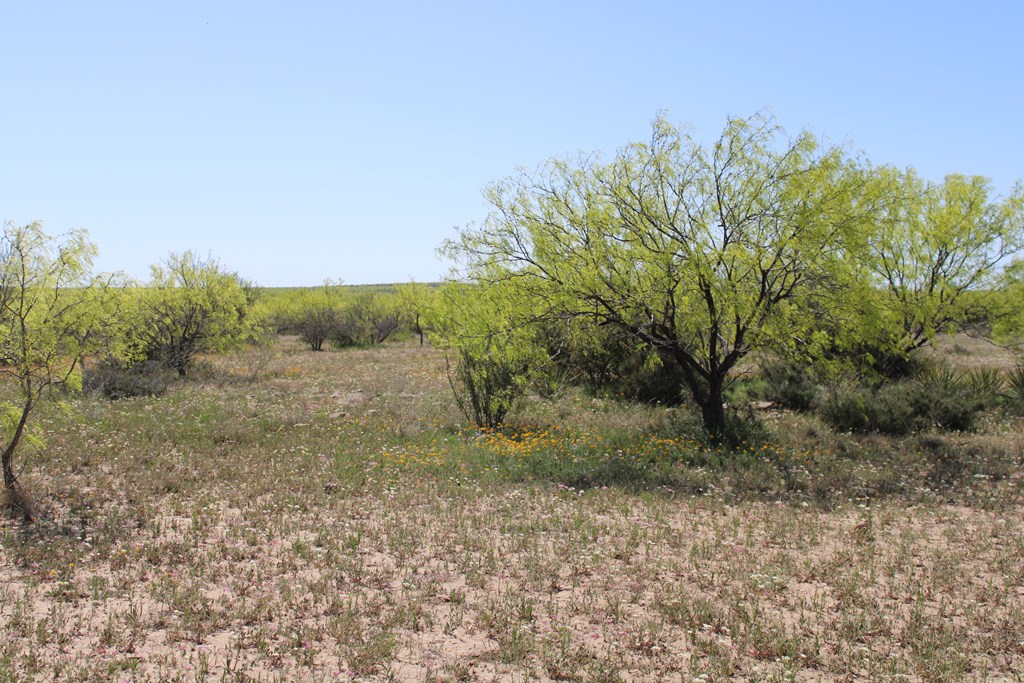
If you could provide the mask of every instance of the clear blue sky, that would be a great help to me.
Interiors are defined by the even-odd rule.
[[[745,116],[767,106],[791,133],[805,127],[862,152],[874,163],[916,167],[925,178],[940,179],[949,172],[986,175],[1004,195],[1024,173],[1024,2],[874,2],[643,2],[486,2],[226,2],[43,1],[0,4],[0,218],[22,223],[38,219],[51,234],[84,226],[101,250],[98,268],[148,278],[148,266],[173,251],[198,250],[264,286],[313,285],[330,276],[351,283],[437,280],[445,271],[434,250],[459,225],[482,220],[488,209],[479,192],[487,183],[556,155],[615,148],[648,135],[650,121],[662,110],[675,122],[693,124],[698,139],[711,140],[730,116]]]

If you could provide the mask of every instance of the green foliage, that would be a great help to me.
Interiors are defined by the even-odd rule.
[[[1024,410],[1024,363],[1019,362],[1007,373],[1006,380],[1006,395],[1014,406],[1019,410]]]
[[[398,298],[394,293],[364,292],[356,295],[342,310],[330,337],[337,347],[359,346],[369,346],[382,343],[400,328],[403,320],[403,312]]]
[[[989,295],[994,299],[990,317],[993,336],[997,342],[1020,349],[1024,347],[1024,259],[1017,259],[1005,268],[1000,279],[998,289]]]
[[[309,344],[312,351],[322,351],[324,343],[335,335],[339,325],[345,298],[338,283],[334,283],[328,280],[319,288],[303,291],[298,297],[292,310],[292,316],[288,321],[288,329],[297,334],[304,343]]]
[[[874,432],[892,435],[904,435],[932,430],[965,432],[974,430],[978,414],[993,400],[994,396],[981,397],[963,376],[948,365],[938,364],[928,369],[918,379],[885,383],[878,387],[870,387],[847,384],[831,388],[819,409],[819,415],[837,430],[864,433]]]
[[[978,367],[970,370],[963,379],[971,395],[977,399],[989,403],[993,403],[1001,396],[1006,385],[1006,378],[998,369],[990,367]]]
[[[676,405],[681,404],[686,386],[682,370],[671,355],[659,353],[627,331],[616,327],[595,325],[584,319],[579,318],[546,322],[536,326],[538,340],[551,360],[542,370],[545,375],[558,378],[562,382],[583,386],[592,394],[626,399],[640,402]]]
[[[458,406],[465,416],[480,428],[492,428],[501,425],[515,408],[531,383],[531,369],[542,366],[544,358],[530,328],[512,325],[508,308],[509,302],[503,287],[493,287],[486,290],[450,282],[442,291],[438,333],[439,342],[454,358],[449,357],[448,376]]]
[[[812,368],[808,364],[776,359],[761,363],[761,373],[767,385],[765,397],[782,407],[805,412],[810,410],[815,403],[818,393],[818,384]]]
[[[325,342],[330,341],[335,347],[371,346],[408,333],[417,335],[423,344],[428,330],[432,329],[435,312],[436,287],[417,283],[409,283],[390,286],[343,286],[340,281],[327,280],[321,287],[283,290],[268,290],[266,307],[268,321],[278,333],[296,335],[314,351],[323,350]]]
[[[898,353],[906,353],[927,343],[938,333],[954,330],[973,320],[987,319],[998,305],[999,264],[1024,246],[1024,187],[1018,184],[1011,196],[1004,199],[993,197],[988,179],[949,174],[942,183],[925,182],[913,172],[882,167],[873,174],[873,187],[878,196],[873,229],[863,235],[865,250],[864,263],[878,285],[874,299],[880,313],[876,318],[875,337]]]
[[[907,434],[927,429],[930,425],[929,421],[915,411],[916,392],[911,391],[906,383],[887,385],[883,390],[855,385],[843,385],[832,389],[820,406],[819,415],[836,430],[860,433]]]
[[[11,379],[17,391],[17,400],[0,402],[5,443],[2,455],[5,488],[10,491],[16,487],[17,479],[13,467],[13,455],[23,440],[34,441],[28,422],[38,401],[52,397],[55,390],[77,392],[81,387],[79,360],[102,349],[116,351],[120,346],[110,343],[109,333],[115,329],[112,301],[117,282],[113,277],[97,278],[90,271],[96,251],[84,231],[74,231],[60,238],[48,236],[37,222],[21,227],[7,222],[0,238],[0,373]]]
[[[491,186],[486,194],[494,209],[483,227],[464,229],[457,240],[447,243],[443,251],[465,267],[464,276],[483,286],[505,283],[546,318],[582,317],[601,325],[617,327],[676,363],[711,435],[725,434],[723,391],[738,362],[755,348],[791,345],[794,329],[811,329],[803,303],[813,290],[820,299],[829,293],[815,285],[846,269],[844,241],[867,212],[852,201],[863,179],[839,148],[823,148],[809,132],[788,140],[769,116],[761,115],[733,120],[714,144],[703,147],[661,118],[654,122],[650,142],[627,145],[607,164],[593,157],[551,160],[535,174],[524,173]]]
[[[138,356],[143,359],[158,361],[184,378],[198,353],[223,351],[262,337],[263,319],[261,308],[256,305],[256,291],[237,274],[226,270],[216,260],[199,258],[194,252],[189,251],[179,254],[171,254],[165,262],[153,266],[151,283],[137,292],[137,323],[128,331]]]
[[[457,362],[454,368],[450,368],[450,376],[456,401],[463,414],[481,428],[494,428],[504,423],[506,418],[516,407],[527,387],[528,366],[503,353],[499,345],[492,343],[478,350],[459,348]]]
[[[414,282],[397,285],[395,289],[403,325],[407,326],[419,339],[420,345],[424,344],[427,333],[435,328],[438,302],[438,290],[435,286]]]

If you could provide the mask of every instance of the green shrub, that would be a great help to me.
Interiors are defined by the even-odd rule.
[[[819,409],[819,415],[836,430],[860,433],[906,434],[925,429],[930,425],[927,420],[915,410],[915,399],[909,383],[898,383],[878,389],[856,385],[844,385],[831,389]]]
[[[685,386],[682,369],[674,358],[666,354],[661,354],[636,340],[635,336],[620,328],[585,324],[579,320],[570,324],[547,324],[538,329],[538,340],[551,360],[552,369],[561,376],[584,388],[594,395],[621,398],[637,402],[668,405],[680,405],[683,401]]]
[[[1024,411],[1024,363],[1018,362],[1012,370],[1007,374],[1004,395],[1016,409]]]
[[[522,397],[529,383],[529,366],[519,358],[498,353],[477,353],[465,348],[459,350],[459,356],[454,368],[449,364],[448,373],[451,386],[458,406],[465,416],[481,428],[492,428],[500,426]]]
[[[762,364],[762,373],[767,385],[765,397],[783,407],[804,412],[811,410],[817,396],[818,388],[812,370],[805,365],[782,361],[770,361]]]
[[[999,370],[989,367],[981,367],[970,370],[966,376],[966,386],[974,397],[988,404],[994,404],[1002,394],[1007,381]]]
[[[842,431],[903,435],[935,429],[947,431],[973,431],[978,414],[985,408],[985,402],[977,398],[962,377],[950,369],[939,367],[924,374],[920,379],[888,383],[876,388],[853,385],[841,386],[830,391],[819,409],[820,416],[833,427]]]
[[[762,375],[744,375],[739,377],[725,389],[724,394],[725,401],[732,406],[743,406],[758,401],[769,400],[770,385]]]
[[[603,389],[608,393],[637,402],[670,405],[680,405],[683,401],[685,384],[682,369],[672,357],[661,357],[657,353],[646,350],[639,350],[618,360],[612,380]],[[597,391],[600,387],[591,387]]]

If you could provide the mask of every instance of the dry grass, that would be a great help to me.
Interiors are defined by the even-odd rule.
[[[504,681],[1019,680],[1024,667],[1024,548],[1020,426],[992,425],[992,434],[888,440],[834,436],[809,417],[775,416],[769,439],[736,456],[709,451],[686,435],[685,419],[676,413],[569,395],[556,403],[532,402],[518,428],[483,435],[464,429],[448,395],[443,360],[434,352],[404,345],[316,354],[284,342],[252,380],[252,358],[213,359],[204,379],[177,386],[162,398],[112,402],[82,398],[72,416],[52,413],[41,421],[48,446],[23,476],[40,506],[36,525],[5,522],[0,560],[0,681]]]

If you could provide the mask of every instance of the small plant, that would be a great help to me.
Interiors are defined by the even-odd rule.
[[[822,419],[839,431],[861,433],[879,432],[893,434],[905,434],[920,430],[926,426],[914,413],[911,405],[898,386],[888,387],[886,391],[876,390],[861,386],[846,384],[830,389],[818,412]]]
[[[1005,396],[1019,409],[1024,409],[1024,362],[1018,362],[1013,369],[1007,373],[1005,387]]]
[[[979,367],[967,372],[966,379],[967,388],[974,398],[987,403],[992,403],[1001,395],[1006,384],[1006,379],[1000,371],[991,367]]]
[[[926,431],[933,428],[948,431],[972,431],[978,414],[986,405],[977,398],[960,375],[950,368],[939,367],[924,374],[921,379],[884,384],[878,389],[854,385],[842,385],[830,391],[819,409],[820,416],[833,427],[841,431],[903,435]]]
[[[501,358],[497,355],[480,355],[463,348],[459,353],[459,359],[454,368],[449,363],[449,380],[458,406],[465,416],[481,428],[493,428],[501,425],[507,416],[515,407],[525,391],[527,385],[528,367],[516,359]]]

